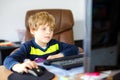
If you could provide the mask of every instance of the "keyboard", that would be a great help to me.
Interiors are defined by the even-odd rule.
[[[81,55],[77,55],[69,56],[58,58],[47,60],[44,61],[45,66],[46,65],[50,65],[61,68],[68,70],[72,68],[83,66],[83,61],[84,59],[83,54]]]

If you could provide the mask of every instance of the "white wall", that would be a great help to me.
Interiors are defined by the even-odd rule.
[[[75,22],[74,29],[74,39],[77,40],[83,39],[84,35],[85,19],[85,0],[0,0],[0,39],[4,39],[12,41],[16,41],[20,40],[18,38],[17,30],[20,29],[25,29],[25,21],[24,23],[26,11],[32,9],[37,9],[52,8],[56,8],[71,9],[73,13]]]

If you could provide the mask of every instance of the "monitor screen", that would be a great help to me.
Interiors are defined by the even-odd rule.
[[[117,10],[118,5],[117,4],[117,0],[87,0],[86,5],[87,3],[86,10],[86,30],[84,43],[85,59],[84,66],[85,64],[85,72],[101,71],[104,70],[115,69],[119,68],[118,61],[118,54],[119,56],[118,49],[119,38],[120,34],[119,33],[120,29],[119,31],[118,14],[118,8]]]

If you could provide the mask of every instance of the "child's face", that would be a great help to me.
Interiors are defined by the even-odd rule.
[[[47,25],[40,25],[38,29],[33,32],[34,38],[35,36],[35,41],[39,42],[40,43],[46,44],[52,39],[53,35],[53,33],[54,29]]]

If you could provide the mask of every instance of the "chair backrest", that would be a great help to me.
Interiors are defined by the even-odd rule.
[[[37,10],[31,10],[27,11],[25,21],[26,28],[25,41],[29,40],[33,37],[32,36],[30,33],[28,23],[27,21],[29,16],[38,12],[42,11],[46,11],[54,16],[56,21],[56,27],[53,38],[62,42],[71,43],[69,44],[74,44],[73,29],[74,22],[73,18],[73,14],[72,14],[71,10],[65,9],[39,9]]]

